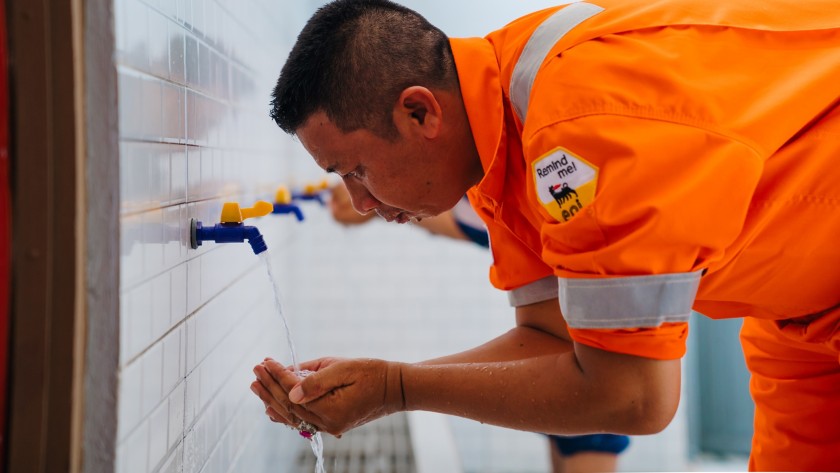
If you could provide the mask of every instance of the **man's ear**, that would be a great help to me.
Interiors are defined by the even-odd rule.
[[[395,104],[393,120],[401,135],[420,134],[427,138],[434,138],[438,136],[442,122],[442,109],[435,95],[427,88],[420,86],[412,86],[403,90]]]

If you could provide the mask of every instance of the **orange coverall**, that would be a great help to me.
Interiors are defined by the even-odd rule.
[[[483,38],[451,39],[463,97],[486,177],[468,195],[489,229],[494,262],[489,273],[494,286],[508,291],[513,306],[557,297],[573,338],[578,342],[611,351],[659,359],[675,359],[684,355],[688,316],[692,308],[712,318],[745,317],[742,336],[756,408],[755,429],[750,465],[753,470],[840,470],[840,56],[840,10],[836,1],[752,0],[594,0],[535,12]]]

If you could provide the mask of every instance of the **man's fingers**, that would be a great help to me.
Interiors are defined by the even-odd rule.
[[[284,407],[282,403],[272,397],[270,393],[265,388],[260,381],[254,381],[251,385],[251,389],[263,402],[265,406],[265,411],[271,420],[277,422],[284,423],[292,427],[298,426],[300,421],[294,414]]]
[[[266,415],[274,422],[281,423],[291,426],[295,424],[294,420],[291,420],[277,412],[275,409],[268,405],[265,410]]]
[[[269,358],[264,361],[261,366],[265,369],[269,376],[281,386],[286,393],[301,380],[294,372],[293,369],[290,370],[279,363]]]
[[[290,421],[289,422],[293,423],[298,420],[289,415],[293,413],[291,409],[291,403],[274,398],[271,394],[259,380],[252,382],[251,389],[263,402],[266,408],[270,408],[283,417]]]
[[[321,370],[337,362],[342,360],[342,358],[330,357],[324,357],[318,359],[307,361],[300,364],[300,369],[316,372]]]
[[[343,361],[343,359],[337,358],[323,358],[306,363],[306,366],[314,368],[312,373],[305,378],[290,389],[288,393],[290,401],[296,404],[305,404],[318,399],[336,389],[344,386],[346,382],[346,375],[339,369],[337,370],[333,369],[337,364]]]
[[[268,362],[255,366],[253,371],[257,378],[270,393],[275,398],[279,400],[284,400],[288,398],[288,390],[298,381],[297,377],[283,369],[281,364],[279,370],[275,370],[281,372],[277,377],[268,370]]]
[[[275,396],[265,385],[262,381],[258,379],[251,384],[251,389],[264,403],[266,407],[266,414],[273,421],[286,424],[293,428],[297,429],[303,420],[315,426],[322,431],[325,422],[316,414],[307,410],[302,406],[291,404],[285,394],[280,397]]]

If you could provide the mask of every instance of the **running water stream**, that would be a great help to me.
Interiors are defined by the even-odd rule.
[[[258,255],[265,265],[269,279],[271,283],[274,295],[275,310],[279,315],[282,321],[295,373],[298,377],[304,377],[312,372],[306,371],[301,371],[291,333],[290,329],[281,306],[280,292],[273,271],[268,251],[264,251]],[[325,473],[323,453],[323,440],[320,432],[316,432],[313,436],[307,437],[310,442],[310,446],[316,458],[316,465],[315,469],[316,473]]]

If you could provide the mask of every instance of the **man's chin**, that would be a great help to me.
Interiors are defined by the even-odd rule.
[[[433,217],[433,214],[426,212],[417,212],[417,213],[404,210],[387,212],[376,210],[377,214],[382,218],[389,222],[403,223],[418,222],[425,218]]]

